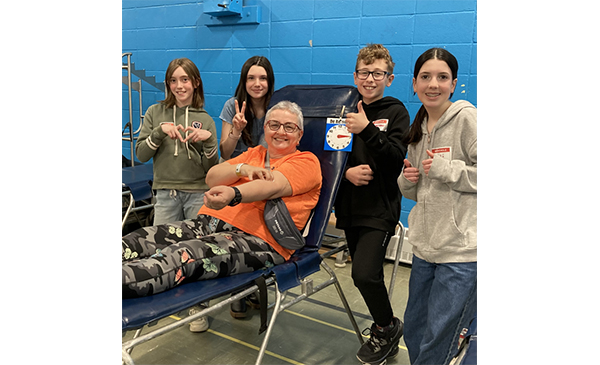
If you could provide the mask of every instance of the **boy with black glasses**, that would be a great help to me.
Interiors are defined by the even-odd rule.
[[[346,119],[347,130],[354,134],[352,151],[349,157],[344,175],[335,203],[336,227],[344,230],[352,262],[352,277],[364,300],[374,321],[370,329],[370,339],[358,350],[357,359],[366,364],[380,364],[399,353],[398,344],[403,332],[403,323],[395,317],[389,300],[383,274],[383,262],[389,241],[399,220],[401,195],[396,180],[401,172],[407,148],[402,139],[410,124],[409,115],[403,103],[393,97],[383,97],[385,87],[390,86],[394,78],[393,72],[394,64],[388,50],[380,44],[370,44],[359,51],[354,76],[354,82],[361,96],[357,113],[348,113]]]

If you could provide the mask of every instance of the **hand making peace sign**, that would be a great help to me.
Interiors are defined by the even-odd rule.
[[[232,133],[236,136],[240,136],[247,123],[245,116],[246,102],[244,101],[242,105],[242,109],[240,110],[238,102],[236,98],[235,103],[235,107],[236,113],[233,118],[232,123],[232,129],[233,127]],[[234,132],[237,131],[237,133]]]

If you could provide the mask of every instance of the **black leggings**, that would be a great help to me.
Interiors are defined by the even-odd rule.
[[[366,304],[375,323],[381,327],[389,325],[393,317],[393,311],[389,299],[387,290],[384,281],[383,263],[388,244],[393,234],[388,232],[366,227],[354,227],[344,230],[352,262],[352,277],[355,285],[359,290]]]

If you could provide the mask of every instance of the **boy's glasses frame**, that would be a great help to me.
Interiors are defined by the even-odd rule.
[[[287,133],[292,133],[299,129],[300,129],[299,126],[293,123],[286,123],[284,124],[278,121],[274,120],[270,120],[266,122],[266,124],[269,129],[273,131],[278,131],[282,125],[284,130]]]
[[[365,80],[368,79],[369,75],[372,75],[373,79],[377,81],[380,81],[384,79],[386,75],[390,74],[389,73],[385,71],[381,71],[377,70],[375,71],[359,70],[355,70],[357,78],[361,80]]]

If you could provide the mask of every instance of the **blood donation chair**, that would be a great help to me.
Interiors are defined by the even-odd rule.
[[[152,193],[153,170],[153,165],[149,163],[147,164],[139,164],[132,166],[127,166],[122,168],[122,199],[123,203],[122,230],[129,221],[131,214],[135,214],[139,211],[150,211],[155,206],[152,202],[153,192]],[[152,223],[145,218],[145,222],[139,222],[142,227]],[[151,217],[148,213],[146,216]]]
[[[263,322],[261,329],[265,335],[256,362],[260,364],[266,350],[272,329],[278,316],[282,311],[333,284],[336,288],[338,294],[360,343],[364,342],[346,298],[334,272],[322,259],[334,255],[336,249],[321,255],[319,251],[339,185],[342,179],[348,152],[324,150],[327,117],[339,118],[343,110],[355,113],[359,95],[354,86],[322,85],[289,85],[275,92],[271,101],[271,106],[282,100],[294,101],[302,107],[304,118],[304,133],[298,150],[310,151],[316,155],[321,163],[322,179],[322,187],[319,200],[305,233],[306,237],[306,245],[298,251],[286,262],[268,269],[216,279],[188,283],[161,293],[145,297],[122,300],[122,332],[136,330],[134,338],[122,343],[122,359],[127,364],[135,364],[130,354],[134,347],[228,306],[232,302],[243,298],[254,292],[259,292]],[[195,314],[141,335],[142,329],[162,318],[167,317],[199,303],[227,296],[228,298]],[[275,287],[275,301],[270,320],[266,321],[266,286]],[[309,277],[321,268],[329,274],[329,279],[315,285]],[[288,290],[300,286],[303,293],[290,300],[285,300],[285,295]]]

